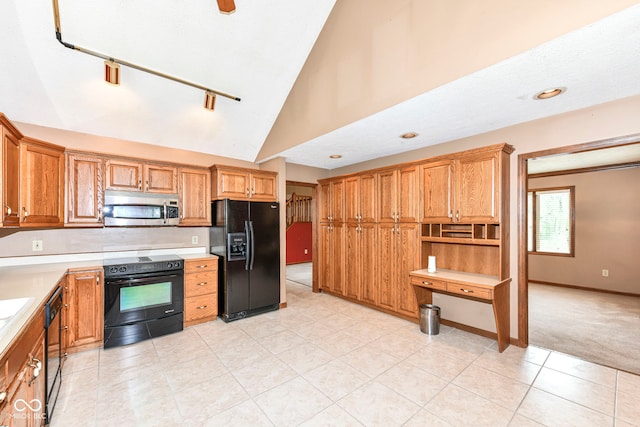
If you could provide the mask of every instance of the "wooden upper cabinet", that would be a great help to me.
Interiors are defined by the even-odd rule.
[[[179,226],[211,226],[211,182],[210,171],[205,169],[181,167],[179,170],[179,184],[180,206],[181,217]]]
[[[346,184],[344,178],[335,180],[321,181],[319,187],[319,201],[318,205],[320,222],[344,222],[346,218],[345,199]]]
[[[467,153],[463,153],[456,159],[429,162],[421,165],[421,182],[422,188],[421,221],[429,223],[446,223],[450,222],[471,223],[496,223],[500,221],[500,201],[502,197],[501,189],[508,177],[501,177],[502,170],[508,170],[502,167],[500,163],[509,161],[508,155],[513,151],[511,146],[501,145]]]
[[[263,171],[216,165],[211,167],[211,177],[212,199],[217,200],[227,198],[235,200],[277,201],[277,173],[268,171]]]
[[[177,167],[174,165],[144,164],[143,172],[144,176],[144,192],[175,194],[178,192],[178,186]]]
[[[454,162],[448,160],[424,164],[420,167],[420,171],[422,184],[422,199],[421,220],[426,220],[443,223],[450,222],[453,217]]]
[[[493,222],[499,221],[499,175],[499,152],[494,152],[469,155],[457,161],[455,174],[456,178],[456,192],[457,196],[455,218],[456,222],[476,222],[480,221]]]
[[[101,226],[102,222],[103,196],[103,181],[104,159],[80,153],[67,153],[67,209],[66,224],[70,225]]]
[[[106,166],[106,182],[105,189],[114,190],[135,191],[173,194],[177,193],[178,189],[177,166],[150,163],[146,163],[130,159],[112,159],[107,159]]]
[[[137,161],[121,159],[108,159],[106,163],[106,181],[105,189],[115,190],[136,191],[142,191],[143,171],[142,163]]]
[[[418,166],[409,166],[401,168],[378,172],[378,197],[377,201],[378,209],[378,220],[380,223],[391,222],[418,222],[417,208],[419,199],[418,186]]]
[[[32,227],[41,226],[62,226],[64,219],[64,181],[65,171],[64,148],[26,137],[20,143],[21,174],[20,187],[21,200],[20,209],[20,226]]]
[[[0,147],[0,198],[2,213],[0,216],[0,227],[5,226],[19,226],[19,220],[20,201],[19,197],[20,175],[20,141],[22,135],[4,115],[0,113],[0,138],[2,142],[2,147]]]
[[[345,214],[347,222],[376,222],[376,189],[376,174],[364,174],[346,178],[344,183],[345,189]]]
[[[272,172],[252,171],[250,175],[251,190],[250,197],[251,200],[260,201],[276,201],[277,197],[277,173]]]

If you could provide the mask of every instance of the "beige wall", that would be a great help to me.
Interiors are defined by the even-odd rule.
[[[536,255],[529,255],[529,279],[534,280],[623,292],[640,294],[640,262],[640,228],[638,224],[640,217],[640,168],[635,168],[529,179],[529,189],[549,188],[563,186],[575,186],[575,257]],[[609,277],[602,277],[601,269],[609,269]]]
[[[189,151],[106,137],[92,135],[18,122],[13,122],[23,135],[59,145],[71,149],[95,152],[113,155],[139,158],[148,160],[163,161],[198,166],[210,166],[214,164],[221,164],[240,167],[259,168],[256,164],[240,160]]]
[[[635,4],[634,0],[550,0],[528,1],[498,0],[469,1],[437,0],[338,0],[334,7],[279,115],[258,157],[258,161],[277,154],[281,151],[334,130],[520,53]],[[532,93],[540,88],[531,88]]]

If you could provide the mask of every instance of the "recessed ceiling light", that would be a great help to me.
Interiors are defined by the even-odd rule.
[[[328,156],[332,159],[337,159],[342,158],[342,155],[336,154]]]
[[[409,132],[401,135],[401,138],[405,139],[409,139],[414,138],[419,135],[418,134],[418,133],[413,132]]]
[[[555,88],[547,89],[538,93],[534,96],[534,99],[542,100],[552,98],[561,94],[566,91],[566,88],[562,87],[559,87]]]

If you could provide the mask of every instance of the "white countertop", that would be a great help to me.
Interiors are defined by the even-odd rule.
[[[487,286],[496,286],[505,281],[500,279],[496,276],[492,276],[481,274],[450,270],[440,269],[433,273],[429,273],[426,268],[419,270],[413,271],[409,274],[413,274],[426,277],[430,277],[437,280],[437,279],[445,281],[449,280],[461,283],[475,284]]]
[[[16,313],[0,323],[0,354],[4,353],[32,316],[46,303],[49,296],[58,282],[69,269],[78,269],[96,267],[102,268],[105,259],[110,259],[131,256],[143,256],[169,254],[175,254],[184,259],[209,257],[204,248],[193,248],[198,250],[179,250],[164,249],[160,251],[147,251],[143,253],[132,251],[113,253],[102,253],[40,257],[28,257],[28,259],[20,259],[12,265],[7,265],[7,258],[0,265],[0,300],[11,300],[21,298],[27,298],[26,304]],[[8,313],[0,313],[0,319],[7,317]]]

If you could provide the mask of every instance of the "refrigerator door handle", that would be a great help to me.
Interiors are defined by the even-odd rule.
[[[249,271],[250,267],[250,259],[252,255],[251,243],[252,241],[252,234],[249,227],[249,221],[244,221],[245,225],[244,229],[246,238],[246,242],[245,265],[245,270]]]
[[[254,236],[253,222],[248,220],[250,234],[250,253],[248,258],[250,258],[249,270],[253,270],[255,249]]]

